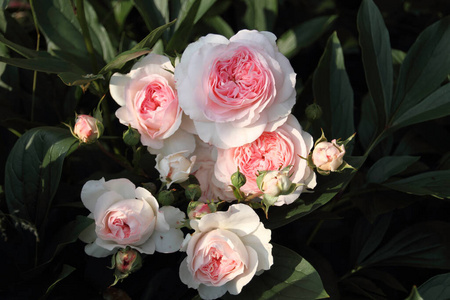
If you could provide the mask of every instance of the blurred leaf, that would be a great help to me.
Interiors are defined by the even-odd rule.
[[[377,131],[377,124],[378,120],[377,111],[374,102],[369,93],[366,96],[362,98],[361,113],[360,123],[358,125],[357,133],[359,140],[364,148],[367,149],[372,141],[375,139]]]
[[[367,173],[366,177],[368,183],[380,183],[384,182],[392,176],[400,173],[421,158],[417,156],[385,156],[380,159],[374,163]]]
[[[448,16],[430,26],[423,31],[409,50],[405,58],[401,67],[394,99],[392,110],[395,114],[393,122],[409,109],[417,104],[440,86],[449,73],[450,67],[450,57],[448,54],[450,51],[450,16]]]
[[[201,0],[201,2],[197,12],[194,22],[195,25],[206,13],[216,2],[218,0]]]
[[[146,54],[152,51],[148,48],[143,48],[145,49],[134,49],[123,52],[117,56],[100,70],[98,74],[104,74],[111,71],[122,68],[123,67],[125,63],[138,57]]]
[[[133,0],[134,3],[145,23],[149,31],[151,31],[162,25],[166,24],[169,20],[169,9],[168,7],[169,1],[163,0]]]
[[[384,129],[386,122],[386,116],[390,116],[390,111],[392,99],[393,79],[393,74],[392,53],[390,44],[389,35],[381,14],[377,7],[372,0],[363,0],[358,13],[357,21],[359,33],[359,41],[362,51],[362,57],[366,79],[369,91],[377,109],[378,123],[379,130]]]
[[[268,220],[262,220],[267,228],[274,229],[280,227],[296,220],[299,218],[308,214],[327,203],[329,201],[339,192],[343,190],[351,180],[357,171],[348,169],[338,174],[332,174],[328,176],[320,176],[322,180],[318,180],[317,188],[311,193],[303,193],[298,200],[291,204],[279,207],[273,207],[269,212],[269,216]],[[346,157],[347,162],[357,169],[364,163],[366,157]]]
[[[323,111],[322,119],[325,124],[320,124],[326,135],[329,139],[336,138],[346,139],[354,133],[353,110],[353,91],[348,78],[344,63],[344,59],[341,45],[336,33],[333,33],[328,40],[326,48],[313,75],[313,90],[316,103],[320,105]]]
[[[59,73],[77,71],[83,74],[83,72],[74,65],[59,58],[55,57],[36,57],[27,59],[23,58],[10,58],[0,57],[0,61],[20,68],[39,71],[39,72],[52,73]]]
[[[76,85],[85,85],[93,81],[100,79],[104,79],[103,75],[83,74],[78,74],[70,72],[62,72],[64,73],[59,73],[58,75],[65,84],[69,86]]]
[[[373,265],[394,266],[406,266],[420,268],[427,268],[446,269],[450,268],[450,237],[448,233],[450,229],[450,224],[442,221],[427,221],[429,222],[417,223],[400,232],[365,260],[359,264],[364,267]]]
[[[401,65],[403,62],[406,56],[406,53],[400,50],[396,49],[392,49],[392,61],[394,65]]]
[[[353,293],[357,294],[359,297],[355,299],[385,300],[386,296],[381,288],[374,283],[373,281],[363,277],[355,276],[351,276],[342,281],[345,286],[346,284],[346,289],[350,290]]]
[[[287,31],[277,40],[277,44],[280,52],[286,56],[287,58],[291,58],[297,54],[300,50],[309,46],[312,44],[318,39],[326,32],[337,17],[337,15],[332,15],[330,16],[323,16],[314,18],[298,25]]]
[[[304,299],[306,300],[328,298],[329,297],[323,286],[320,276],[311,264],[295,252],[282,246],[274,244],[273,251],[274,263],[271,268],[260,275],[253,278],[248,285],[244,286],[242,292],[236,296],[227,294],[222,298],[227,299],[276,299],[281,300],[286,299]]]
[[[276,18],[278,14],[278,5],[277,0],[243,0],[246,4],[246,10],[243,19],[247,29],[255,29],[261,31],[272,31],[275,23]]]
[[[173,25],[176,21],[177,20],[174,20],[170,22],[155,29],[151,32],[142,40],[130,50],[141,50],[145,48],[149,48],[151,49],[156,43],[166,29]]]
[[[35,11],[39,26],[46,38],[49,46],[49,52],[53,52],[56,55],[74,63],[86,72],[92,72],[88,53],[85,44],[83,34],[70,1],[62,0],[36,0],[32,2]],[[86,17],[90,32],[93,45],[97,58],[104,61],[109,61],[114,56],[114,52],[106,30],[99,22],[94,10],[89,2],[85,1],[85,7]]]
[[[358,265],[372,253],[374,252],[376,248],[380,245],[391,222],[392,214],[385,214],[378,217],[374,223],[375,224],[368,224],[366,220],[366,226],[359,226],[355,229],[361,233],[354,236],[359,237],[365,239],[356,261]]]
[[[430,95],[420,102],[407,110],[400,116],[394,121],[391,128],[396,130],[402,127],[408,126],[414,124],[423,122],[443,117],[450,115],[450,83],[446,84],[435,91]]]
[[[166,47],[166,51],[171,54],[182,53],[184,49],[188,42],[192,29],[194,26],[197,13],[201,3],[201,0],[189,0],[184,2],[177,21],[176,25],[175,30],[168,43]]]
[[[360,275],[370,279],[373,281],[376,281],[393,289],[404,292],[406,293],[407,291],[405,288],[396,277],[387,272],[378,270],[373,268],[368,268],[366,269],[362,269],[358,271],[358,275]]]
[[[50,55],[48,52],[38,51],[33,50],[22,46],[6,39],[3,34],[0,33],[0,42],[4,44],[13,50],[26,58],[43,57],[50,57]]]
[[[418,291],[423,298],[424,299],[450,299],[450,273],[443,274],[437,275],[431,278],[421,285],[419,286]]]
[[[56,285],[59,282],[68,276],[74,271],[77,269],[67,264],[63,264],[62,269],[55,282],[49,286],[46,292],[46,294],[47,296]]]
[[[417,289],[416,286],[413,286],[413,287],[410,294],[405,300],[424,300],[424,298],[422,298]],[[436,299],[438,299],[437,297]]]
[[[33,223],[39,229],[46,217],[59,183],[65,156],[71,148],[77,141],[68,130],[54,127],[39,127],[31,130],[25,133],[16,143],[7,159],[5,170],[5,197],[9,212]]]
[[[418,195],[429,195],[433,196],[437,198],[450,198],[450,185],[448,184],[450,181],[450,170],[437,170],[439,171],[434,171],[422,173],[417,175],[402,179],[390,182],[384,183],[383,186],[396,190],[401,191],[407,193]]]
[[[132,0],[113,0],[111,6],[112,4],[115,19],[121,30],[123,27],[126,19],[133,8],[134,4]]]
[[[0,0],[0,8],[4,10],[5,9],[7,8],[10,1],[11,0]]]
[[[214,16],[212,17],[208,17],[203,19],[204,23],[213,28],[215,32],[228,38],[232,37],[235,33],[231,27],[222,17],[218,16]]]

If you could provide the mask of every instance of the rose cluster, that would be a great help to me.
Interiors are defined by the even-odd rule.
[[[201,195],[189,205],[187,222],[184,213],[174,206],[161,206],[148,190],[136,186],[126,179],[89,181],[84,185],[81,197],[84,204],[90,211],[94,224],[79,236],[86,243],[86,253],[96,257],[104,257],[124,248],[142,253],[185,251],[187,255],[180,267],[180,280],[191,288],[196,288],[203,299],[215,299],[226,293],[238,294],[253,276],[269,269],[273,263],[270,230],[265,229],[254,209],[245,203],[260,203],[263,209],[273,205],[278,206],[292,204],[304,190],[316,187],[316,175],[310,161],[320,159],[320,170],[326,169],[330,160],[328,153],[337,157],[330,165],[333,172],[345,152],[342,145],[337,154],[320,146],[320,152],[312,157],[313,139],[301,126],[291,111],[296,100],[295,79],[296,75],[288,59],[278,51],[275,35],[269,32],[242,30],[229,39],[217,34],[208,34],[188,46],[174,66],[168,57],[151,53],[139,60],[127,74],[115,73],[110,79],[110,95],[121,106],[115,113],[120,122],[139,133],[141,142],[155,158],[155,167],[159,173],[162,188],[169,189],[175,183],[181,184],[194,175],[199,184]],[[121,253],[117,265],[126,270],[121,264],[136,254]],[[217,210],[217,203],[229,202],[227,211]],[[185,236],[181,230],[182,225],[193,231]]]

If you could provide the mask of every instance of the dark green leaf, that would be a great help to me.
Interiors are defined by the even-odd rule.
[[[380,159],[374,163],[367,173],[367,183],[382,183],[391,177],[404,171],[408,167],[420,159],[420,157],[416,156],[385,156]]]
[[[342,48],[336,33],[333,33],[328,40],[326,48],[314,73],[313,80],[313,90],[316,103],[320,105],[323,111],[322,120],[324,124],[316,124],[324,130],[325,134],[329,139],[340,138],[344,139],[350,136],[354,133],[353,111],[353,91],[348,78],[344,63]]]
[[[356,173],[356,171],[348,169],[338,174],[332,174],[328,176],[322,176],[319,181],[315,190],[311,193],[303,193],[298,200],[291,204],[279,207],[272,207],[268,220],[264,221],[267,228],[274,229],[280,227],[296,220],[299,218],[308,214],[330,201],[337,193],[344,189]],[[346,161],[352,165],[356,169],[360,167],[365,160],[365,157],[346,157]]]
[[[274,263],[270,270],[266,271],[261,275],[254,277],[248,285],[244,287],[241,293],[236,296],[227,295],[222,298],[229,299],[277,299],[281,300],[286,299],[303,299],[308,300],[325,298],[329,297],[323,286],[320,276],[311,264],[295,252],[289,249],[279,245],[274,245],[273,250]]]
[[[409,295],[405,300],[424,300],[419,293],[419,292],[416,287],[417,286],[413,286],[413,287],[410,294]]]
[[[70,72],[62,72],[64,73],[59,73],[58,75],[65,84],[69,86],[76,85],[85,85],[93,81],[100,79],[104,79],[103,75],[83,74],[78,74]]]
[[[393,105],[391,112],[396,112],[394,122],[406,111],[426,97],[440,86],[442,82],[446,79],[450,69],[450,57],[448,54],[450,51],[450,15],[435,23],[424,30],[419,36],[408,52],[401,67]]]
[[[300,50],[309,46],[322,36],[323,33],[328,30],[330,26],[334,21],[337,17],[335,14],[330,16],[323,16],[314,18],[298,25],[294,27],[286,32],[277,40],[277,44],[280,52],[286,56],[286,57],[291,58],[297,54]]]
[[[450,224],[442,221],[428,221],[430,222],[417,223],[399,233],[359,265],[364,266],[374,265],[393,266],[404,266],[426,268],[431,268],[446,269],[450,268],[450,237],[448,233],[450,229]]]
[[[35,224],[39,230],[46,217],[59,183],[64,159],[66,155],[71,148],[77,141],[68,130],[54,127],[39,127],[31,130],[25,133],[16,143],[7,159],[5,170],[5,196],[9,212],[18,216]]]
[[[166,50],[169,53],[175,54],[176,53],[182,53],[182,52],[187,44],[191,31],[194,26],[197,13],[201,3],[201,0],[185,1],[183,6],[175,28],[175,31],[172,36],[167,45]]]
[[[450,273],[443,274],[437,275],[431,278],[421,285],[419,286],[418,291],[423,298],[424,299],[450,299]]]
[[[145,48],[152,48],[161,36],[166,29],[173,25],[176,21],[177,20],[174,20],[170,22],[155,29],[151,32],[141,41],[130,50],[141,50]]]
[[[204,23],[213,28],[216,33],[217,31],[217,34],[220,34],[228,38],[232,37],[235,33],[231,27],[222,17],[218,16],[212,16],[214,17],[203,18]]]
[[[272,31],[274,26],[275,21],[278,13],[278,5],[277,0],[244,0],[246,4],[246,9],[244,17],[246,28],[251,29],[255,29],[261,31]]]
[[[392,56],[389,35],[381,14],[377,7],[372,0],[363,0],[358,13],[357,21],[359,33],[359,41],[362,51],[362,57],[366,79],[370,94],[375,103],[378,117],[378,127],[380,130],[384,129],[386,122],[386,116],[390,116],[390,111],[392,99],[393,81],[393,71]]]
[[[6,39],[3,34],[0,33],[0,42],[4,44],[13,50],[26,58],[31,58],[41,56],[49,57],[50,55],[46,52],[38,52],[34,50],[27,48]]]
[[[151,31],[162,25],[166,24],[169,20],[169,9],[168,7],[169,1],[163,0],[148,1],[146,0],[134,0],[135,5],[147,26],[148,30]]]
[[[120,28],[123,28],[125,21],[129,14],[132,10],[134,6],[134,4],[132,0],[125,0],[127,1],[121,0],[113,0],[111,5],[113,8],[115,19]],[[150,1],[146,1],[150,3],[152,2]]]
[[[403,179],[398,180],[382,184],[384,186],[396,190],[401,191],[407,193],[418,195],[430,195],[439,198],[450,198],[450,185],[448,184],[450,181],[450,170],[441,170],[437,171],[433,171],[424,173]]]
[[[145,49],[136,49],[130,50],[123,52],[117,56],[100,70],[98,74],[104,74],[110,71],[112,71],[116,69],[119,69],[123,67],[125,63],[138,57],[146,54],[152,51],[148,48],[143,48]]]
[[[202,0],[199,7],[195,18],[194,23],[195,24],[201,19],[210,8],[214,5],[217,0]]]
[[[49,73],[58,73],[78,71],[82,74],[83,72],[73,65],[59,58],[55,57],[36,57],[27,59],[23,58],[10,58],[0,57],[0,61],[20,68],[39,71]]]
[[[58,282],[59,282],[68,276],[74,271],[77,269],[69,265],[64,264],[60,273],[58,276],[58,277],[54,283],[50,285],[46,292],[46,295],[48,295]]]
[[[441,87],[434,92],[416,105],[412,107],[407,110],[393,122],[392,128],[395,129],[430,120],[443,117],[450,115],[450,83],[448,83]]]
[[[359,122],[357,133],[359,140],[365,149],[367,149],[372,141],[375,139],[377,131],[378,119],[376,107],[374,102],[369,93],[362,99],[361,112],[360,124]]]

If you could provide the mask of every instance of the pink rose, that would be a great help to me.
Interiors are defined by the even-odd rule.
[[[336,142],[336,138],[330,142],[321,142],[316,145],[313,151],[312,156],[312,160],[315,166],[320,169],[324,171],[329,171],[334,172],[341,166],[343,162],[343,158],[345,154],[345,145],[338,145]]]
[[[135,64],[128,74],[122,74],[116,73],[111,77],[110,86],[110,91],[113,98],[121,107],[116,111],[116,115],[121,123],[125,125],[129,125],[139,131],[141,135],[141,141],[143,145],[158,149],[162,148],[164,143],[163,141],[170,136],[179,128],[181,121],[182,113],[178,103],[177,93],[176,93],[173,73],[174,69],[169,59],[165,56],[154,54],[148,54]]]
[[[281,195],[280,194],[288,192],[291,188],[292,182],[289,177],[288,171],[281,171],[275,170],[277,171],[270,171],[266,173],[263,177],[260,188],[263,193],[273,197],[277,197]]]
[[[291,176],[290,178],[293,183],[304,183],[294,193],[287,195],[280,195],[275,205],[279,206],[285,204],[289,204],[296,200],[305,187],[312,188],[316,185],[316,179],[315,174],[307,164],[307,161],[298,156],[307,157],[313,145],[313,140],[311,135],[303,130],[295,117],[291,114],[287,121],[273,132],[265,132],[257,139],[251,143],[246,144],[242,146],[228,149],[218,149],[218,158],[215,167],[215,174],[217,179],[221,182],[224,187],[231,184],[230,177],[239,168],[240,172],[246,176],[246,184],[241,187],[241,191],[248,194],[255,193],[259,191],[256,181],[257,171],[271,171],[291,166],[290,172]]]
[[[228,292],[234,295],[239,294],[244,286],[249,283],[253,276],[269,269],[273,263],[271,239],[271,231],[266,229],[253,209],[243,204],[236,204],[229,207],[228,211],[211,213],[204,216],[199,220],[195,219],[190,221],[190,226],[196,230],[191,236],[187,235],[185,248],[187,256],[180,265],[180,280],[191,288],[198,289],[199,295],[204,299],[216,299]]]
[[[196,132],[203,141],[220,148],[236,147],[253,141],[265,131],[272,131],[285,121],[295,102],[295,73],[287,58],[279,52],[275,42],[277,38],[271,33],[245,30],[241,30],[229,40],[220,35],[210,34],[189,45],[185,50],[179,63],[175,69],[175,73],[180,105],[185,113],[193,120]]]
[[[81,233],[80,239],[89,244],[84,248],[87,254],[96,257],[104,257],[114,253],[117,248],[131,247],[142,253],[152,254],[156,251],[166,253],[178,251],[183,240],[183,233],[178,228],[185,216],[178,208],[167,206],[160,208],[157,201],[148,190],[141,187],[136,188],[132,182],[126,179],[117,179],[106,181],[102,178],[101,180],[91,180],[84,185],[81,192],[81,198],[84,205],[92,213],[88,216],[95,220],[94,224]]]
[[[78,139],[84,143],[93,143],[99,138],[102,133],[103,126],[99,120],[91,116],[87,115],[77,115],[76,122],[74,126],[73,132]]]
[[[196,158],[195,156],[191,156],[190,159],[185,158],[187,151],[179,151],[181,152],[174,153],[167,156],[163,156],[162,154],[158,154],[156,158],[156,163],[155,168],[160,174],[160,180],[166,184],[168,189],[172,183],[180,183],[186,181],[188,178]]]

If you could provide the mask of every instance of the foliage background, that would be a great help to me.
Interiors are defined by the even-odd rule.
[[[0,3],[0,55],[4,63],[0,63],[0,157],[2,190],[0,195],[1,225],[0,253],[3,260],[0,282],[0,297],[7,299],[31,299],[40,297],[49,299],[102,298],[100,292],[113,281],[108,259],[96,259],[84,255],[84,244],[75,238],[85,222],[79,215],[87,214],[79,199],[81,187],[88,179],[128,177],[139,183],[157,177],[152,167],[153,159],[148,153],[127,147],[120,138],[125,128],[113,117],[117,106],[108,93],[108,79],[113,71],[125,72],[139,53],[128,53],[127,59],[101,69],[117,55],[127,50],[152,48],[170,55],[181,54],[185,46],[203,35],[214,32],[229,37],[242,28],[272,31],[277,36],[280,49],[290,60],[297,74],[298,100],[293,112],[317,140],[323,127],[328,138],[346,138],[353,133],[357,133],[348,161],[359,168],[358,172],[347,172],[319,178],[318,191],[290,207],[274,208],[266,225],[273,229],[273,242],[289,248],[309,261],[319,273],[326,290],[332,299],[406,299],[414,286],[420,286],[419,293],[426,299],[445,299],[450,297],[445,287],[450,277],[450,224],[448,215],[450,191],[449,113],[450,33],[449,21],[450,5],[447,0],[384,0],[364,2],[358,18],[361,0],[297,0],[147,1],[84,1],[95,51],[95,63],[87,49],[73,10],[83,1],[32,1],[41,37],[37,33],[28,1],[4,1]],[[147,258],[143,269],[116,286],[134,299],[191,299],[196,293],[186,288],[178,279],[178,266],[183,254],[176,253],[168,256],[157,254]],[[42,126],[52,126],[52,133],[32,131],[46,145],[58,141],[58,155],[50,160],[51,171],[39,175],[54,185],[29,187],[26,176],[43,169],[27,169],[26,153],[13,148],[21,134]],[[96,144],[77,148],[60,123],[73,123],[74,113],[91,113],[105,93],[103,108],[107,139],[102,140],[102,150]],[[17,215],[8,203],[8,178],[15,167],[22,168],[22,187],[14,186],[13,192],[34,191],[42,200],[29,216]],[[400,108],[391,97],[398,82],[408,91],[410,100],[399,109],[404,112],[416,107],[417,113],[402,123],[385,107]],[[315,101],[323,107],[323,119],[310,123],[305,117],[305,108]],[[151,38],[139,44],[149,33],[178,17],[177,21],[164,31],[159,42]],[[439,20],[440,28],[433,27],[407,60],[404,55],[412,48],[421,32]],[[281,299],[288,297],[289,288],[298,295],[302,288],[287,284],[284,294],[275,294]],[[41,159],[48,148],[33,149]],[[262,291],[271,285],[267,282],[258,282]],[[388,125],[398,124],[397,130],[386,130]],[[35,240],[34,229],[39,230],[39,244]],[[92,78],[81,77],[87,74],[102,74]],[[244,288],[243,299],[250,297]],[[252,289],[252,298],[259,294]]]

